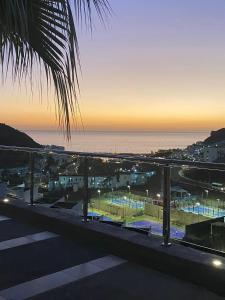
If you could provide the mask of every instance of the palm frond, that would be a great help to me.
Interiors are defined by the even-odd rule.
[[[57,106],[57,112],[59,123],[65,130],[68,139],[70,136],[70,128],[71,120],[75,115],[77,100],[77,92],[79,91],[78,74],[78,69],[80,65],[79,50],[75,21],[72,11],[72,1],[66,0],[0,0],[0,61],[2,68],[2,77],[6,75],[10,64],[12,67],[12,72],[14,80],[20,80],[32,74],[33,68],[36,63],[43,65],[46,77],[47,85],[53,84],[55,90]],[[109,8],[108,0],[73,0],[75,9],[75,18],[80,19],[84,18],[86,22],[91,23],[91,12],[93,6],[102,19],[103,15]]]

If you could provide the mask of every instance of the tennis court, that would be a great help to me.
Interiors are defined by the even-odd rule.
[[[158,235],[162,235],[163,230],[163,226],[162,223],[159,223],[147,220],[144,220],[140,221],[135,221],[127,224],[127,226],[133,227],[136,228],[144,228],[149,229],[151,226],[151,233],[154,234]],[[171,238],[181,239],[184,237],[185,233],[184,231],[175,227],[171,226],[170,230],[170,234]]]
[[[128,198],[127,199],[123,198],[114,198],[106,201],[108,202],[108,203],[119,206],[123,207],[126,206],[133,209],[144,209],[145,205],[144,202],[135,200]]]
[[[223,209],[217,208],[201,205],[197,206],[190,206],[179,209],[186,212],[187,212],[201,215],[210,217],[212,218],[216,218],[225,216],[225,210]]]
[[[112,221],[112,219],[108,217],[95,212],[89,211],[88,212],[88,217],[102,217],[102,220],[107,221]]]

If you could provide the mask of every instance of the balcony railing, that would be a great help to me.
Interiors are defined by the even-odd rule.
[[[0,195],[3,201],[7,199],[14,198],[34,204],[48,206],[54,209],[60,209],[74,215],[82,217],[84,222],[92,220],[114,224],[149,235],[155,234],[163,237],[163,246],[169,246],[173,239],[215,250],[225,252],[225,225],[224,221],[225,211],[225,164],[155,158],[143,155],[100,153],[90,153],[41,149],[0,146]]]

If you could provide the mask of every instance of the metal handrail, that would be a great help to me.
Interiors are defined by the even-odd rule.
[[[104,152],[83,152],[73,151],[61,150],[41,148],[18,147],[14,146],[8,146],[0,145],[0,150],[17,151],[32,153],[45,154],[64,155],[68,155],[72,156],[73,155],[82,157],[103,158],[118,159],[122,159],[132,161],[137,161],[145,163],[161,165],[162,166],[188,166],[193,168],[206,169],[212,170],[225,171],[225,163],[214,163],[198,161],[183,160],[171,159],[160,158],[147,156],[143,154],[144,155],[130,154],[116,154]]]
[[[212,163],[197,161],[180,160],[172,159],[168,159],[146,156],[148,155],[126,154],[101,153],[87,152],[67,151],[61,150],[41,148],[18,147],[12,146],[8,146],[0,145],[0,151],[16,151],[25,152],[29,153],[30,157],[30,172],[31,186],[30,193],[31,205],[33,205],[33,192],[34,154],[46,154],[61,155],[78,156],[86,158],[85,161],[85,170],[84,174],[85,190],[86,191],[85,196],[83,200],[83,211],[84,221],[87,222],[88,210],[88,158],[100,158],[121,159],[130,161],[147,163],[151,164],[160,165],[163,169],[162,176],[163,174],[163,195],[164,199],[163,204],[163,237],[164,241],[163,245],[167,247],[170,245],[170,213],[171,191],[171,171],[171,167],[176,166],[188,166],[194,168],[213,170],[225,171],[225,163]]]

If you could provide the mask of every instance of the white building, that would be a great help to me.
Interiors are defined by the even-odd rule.
[[[45,145],[44,148],[44,150],[54,151],[54,150],[58,151],[56,150],[61,151],[65,151],[65,147],[64,146],[52,145]]]
[[[209,146],[204,148],[203,149],[203,160],[207,162],[213,162],[217,160],[219,156],[219,148],[215,146]]]
[[[118,188],[125,187],[129,185],[133,185],[137,186],[146,184],[148,178],[154,175],[154,172],[145,173],[139,172],[126,172],[117,174],[113,176],[88,176],[88,187],[93,189],[104,188]],[[58,180],[54,180],[50,181],[48,186],[49,190],[53,190],[69,188],[73,188],[74,191],[76,191],[84,186],[84,177],[80,175],[60,175]]]
[[[178,186],[174,186],[172,187],[171,188],[171,193],[173,200],[174,198],[177,199],[181,199],[190,197],[191,195],[188,191]]]
[[[25,176],[29,171],[29,167],[17,167],[19,168],[14,168],[0,169],[0,174],[1,176],[2,172],[6,172],[5,171],[9,174],[11,175],[16,174],[20,176]]]

